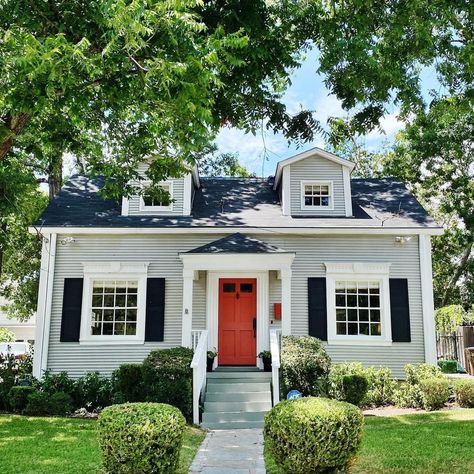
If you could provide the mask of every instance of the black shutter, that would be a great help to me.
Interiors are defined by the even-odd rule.
[[[164,341],[164,322],[165,300],[165,278],[147,278],[147,285],[146,308],[146,318],[145,341]]]
[[[62,342],[79,342],[81,319],[83,288],[83,278],[65,278],[64,284],[61,327],[60,340]]]
[[[309,335],[316,337],[327,342],[327,309],[326,286],[326,278],[308,278],[308,315],[309,319],[308,321]]]
[[[391,322],[392,334],[392,342],[411,342],[410,319],[408,287],[408,279],[390,279],[389,283],[390,289]]]

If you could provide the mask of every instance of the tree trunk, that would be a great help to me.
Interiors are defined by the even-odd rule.
[[[50,202],[54,197],[60,190],[62,185],[62,169],[63,165],[62,152],[60,152],[55,155],[50,157],[50,160],[48,168],[49,197]]]
[[[31,118],[32,114],[25,112],[14,115],[8,114],[2,118],[4,125],[10,132],[6,136],[0,143],[0,161],[2,161],[7,155],[13,145],[15,140],[17,136],[21,134],[28,124]]]
[[[469,260],[473,245],[473,242],[470,242],[464,250],[459,264],[453,276],[449,281],[447,286],[444,292],[441,304],[441,306],[445,306],[448,300],[450,291],[454,286],[457,282],[461,276],[463,271],[467,264]]]

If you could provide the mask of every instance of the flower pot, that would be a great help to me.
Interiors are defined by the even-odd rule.
[[[272,368],[271,363],[271,358],[262,358],[264,368],[264,372],[271,372]]]
[[[214,358],[207,358],[207,372],[212,372],[213,370],[213,368]]]

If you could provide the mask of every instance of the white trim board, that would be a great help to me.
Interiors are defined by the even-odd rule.
[[[258,227],[229,226],[221,227],[217,226],[159,227],[75,227],[43,227],[42,229],[46,234],[83,235],[109,235],[164,234],[232,234],[238,232],[242,232],[250,234],[287,235],[392,235],[396,236],[401,235],[442,235],[445,230],[441,227],[390,227],[380,225],[376,226],[355,227],[353,226],[339,227]],[[37,234],[37,228],[30,227],[29,232],[33,234]]]

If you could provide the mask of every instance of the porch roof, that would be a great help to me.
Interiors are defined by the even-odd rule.
[[[285,250],[260,240],[253,238],[241,233],[236,233],[209,243],[184,253],[191,254],[221,254],[223,253],[232,254],[239,253],[264,254],[273,253],[271,254],[292,253]]]

